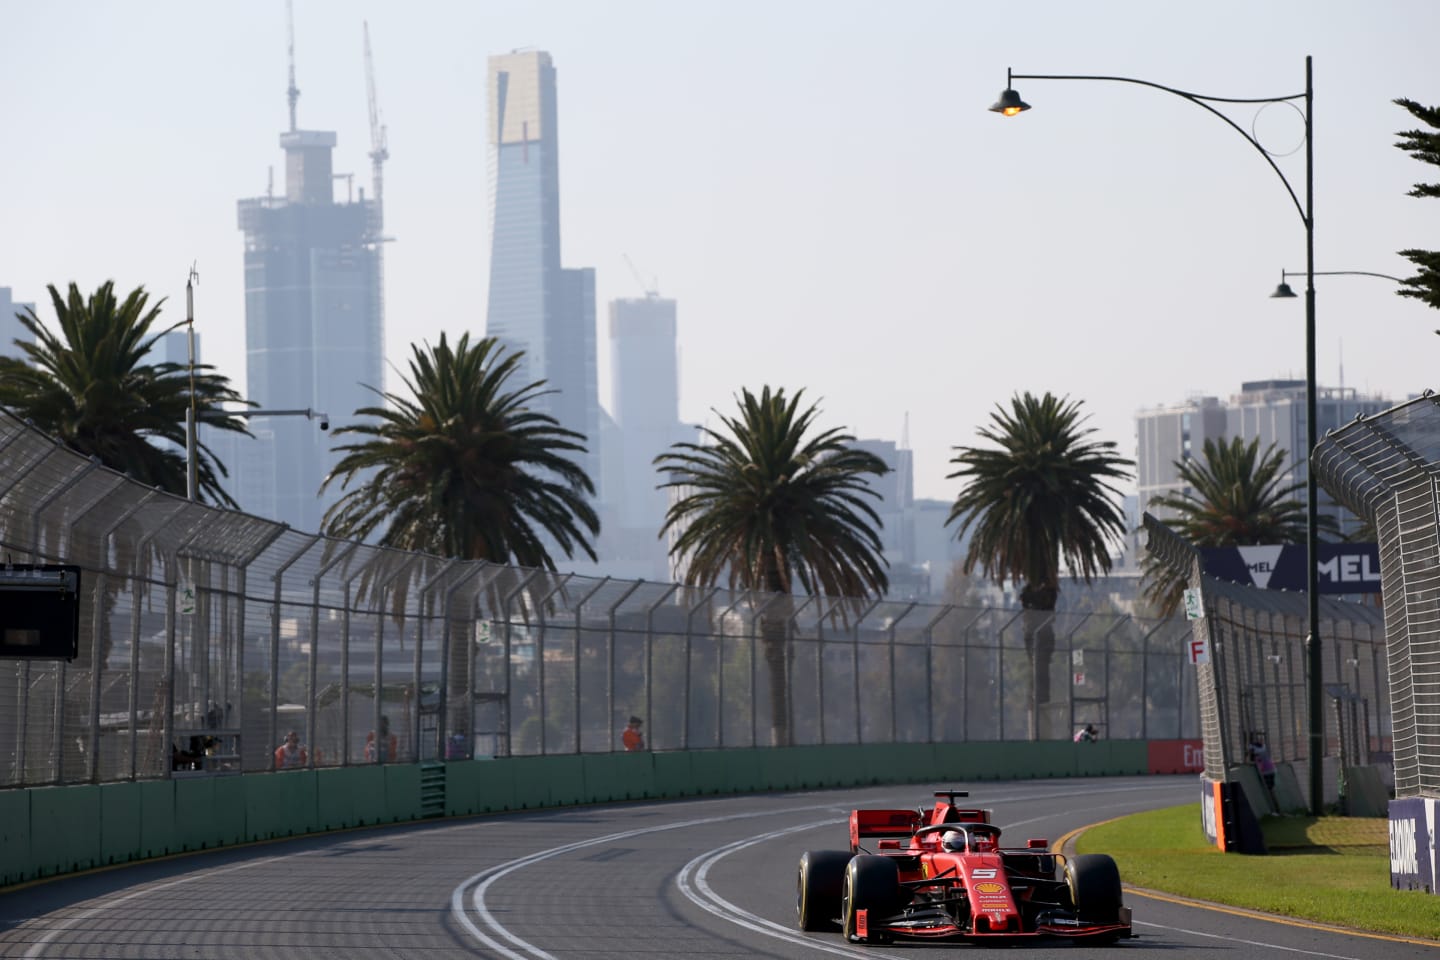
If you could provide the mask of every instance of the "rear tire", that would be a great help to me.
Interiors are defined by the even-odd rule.
[[[1064,875],[1078,920],[1094,923],[1118,923],[1122,904],[1121,880],[1117,866],[1110,856],[1102,854],[1077,855],[1066,862]]]
[[[841,900],[847,866],[853,856],[849,851],[807,851],[800,857],[797,881],[797,921],[800,929],[806,931],[832,931],[836,929],[841,912]]]
[[[858,929],[858,911],[868,909],[871,922],[890,916],[900,905],[900,888],[898,867],[891,858],[869,855],[860,855],[851,859],[845,872],[842,894],[842,930],[847,941],[859,941]],[[870,942],[883,942],[890,939],[882,934],[870,934],[865,939]]]

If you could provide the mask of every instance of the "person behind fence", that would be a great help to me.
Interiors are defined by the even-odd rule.
[[[1252,735],[1247,751],[1248,758],[1255,766],[1267,790],[1273,794],[1276,776],[1276,767],[1272,758],[1263,733],[1255,730]]]
[[[398,739],[395,734],[391,733],[388,716],[382,715],[380,719],[379,736],[373,729],[367,735],[364,751],[366,761],[371,763],[378,762],[383,763],[392,762],[396,759],[398,747]]]
[[[1074,742],[1078,743],[1083,742],[1096,742],[1099,738],[1098,730],[1093,724],[1086,724],[1085,726],[1077,730],[1073,738]]]
[[[275,769],[280,770],[304,767],[308,759],[307,749],[300,744],[298,732],[291,730],[286,736],[284,742],[274,750]]]
[[[645,746],[643,734],[639,728],[643,722],[640,717],[632,715],[622,734],[622,741],[624,748],[627,752],[634,752],[643,750]]]

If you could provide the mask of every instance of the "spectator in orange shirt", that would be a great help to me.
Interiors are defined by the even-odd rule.
[[[300,745],[298,733],[292,730],[287,735],[284,742],[274,751],[275,770],[303,768],[307,764],[308,756],[306,749]]]
[[[627,752],[642,751],[645,747],[644,738],[640,728],[643,721],[637,716],[632,715],[622,734],[622,741],[624,748]]]

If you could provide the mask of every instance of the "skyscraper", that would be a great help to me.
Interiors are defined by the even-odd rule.
[[[1282,485],[1301,484],[1293,498],[1303,501],[1308,459],[1305,450],[1305,381],[1274,379],[1241,383],[1240,392],[1223,401],[1215,397],[1197,397],[1177,405],[1143,410],[1137,414],[1137,481],[1140,509],[1167,516],[1150,505],[1155,498],[1182,489],[1176,462],[1202,458],[1206,440],[1222,445],[1237,437],[1247,443],[1258,438],[1262,455],[1273,443],[1285,458]],[[1322,436],[1361,415],[1369,415],[1388,408],[1392,402],[1383,397],[1362,395],[1352,388],[1321,386],[1317,390],[1317,433]],[[1335,518],[1345,537],[1358,530],[1358,520],[1321,489],[1318,510]]]
[[[659,479],[652,461],[678,439],[680,433],[676,317],[676,301],[649,294],[643,299],[619,299],[610,303],[609,341],[611,372],[610,411],[618,429],[619,456],[624,483],[623,490],[606,491],[605,498],[617,521],[625,527],[648,527],[652,541],[663,519],[667,501],[666,492],[656,489]]]
[[[587,455],[576,459],[598,484],[600,419],[596,365],[595,282],[593,269],[561,269],[556,74],[549,53],[528,50],[489,58],[489,158],[492,243],[486,331],[510,350],[526,351],[519,375],[524,384],[544,379],[551,393],[539,398],[539,405],[563,426],[586,436]]]
[[[601,550],[606,572],[649,579],[668,579],[671,572],[665,544],[658,536],[670,501],[670,491],[657,488],[662,479],[652,461],[676,442],[697,440],[695,428],[679,422],[679,382],[675,301],[648,292],[643,299],[621,299],[610,302],[608,337],[611,377],[609,410],[612,427],[603,446],[604,476]]]
[[[361,189],[359,200],[335,203],[332,160],[335,132],[298,130],[293,127],[279,136],[285,155],[285,195],[239,200],[239,225],[245,236],[247,398],[266,410],[326,412],[335,429],[354,422],[356,409],[381,403],[374,390],[383,390],[383,337],[377,256],[378,216]],[[241,502],[241,507],[306,531],[318,530],[325,509],[341,495],[334,487],[320,498],[319,486],[339,457],[330,451],[331,439],[308,417],[252,417],[255,444],[269,445],[262,456],[246,457],[242,469],[263,471],[258,483],[246,475],[244,489],[264,491],[259,502]]]

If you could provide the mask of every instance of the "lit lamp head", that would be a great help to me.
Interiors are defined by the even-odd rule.
[[[1007,117],[1012,117],[1026,110],[1030,109],[1030,105],[1022,100],[1015,89],[1008,87],[1002,91],[998,100],[988,108],[990,111],[1000,113]]]

